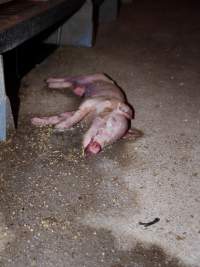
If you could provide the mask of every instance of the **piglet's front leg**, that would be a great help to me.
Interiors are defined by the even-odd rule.
[[[68,129],[70,128],[74,125],[81,121],[89,112],[89,110],[85,109],[80,109],[78,110],[70,117],[64,120],[63,120],[55,125],[56,132],[57,131],[65,131],[63,130]]]
[[[55,125],[59,123],[64,120],[65,120],[70,117],[75,113],[73,112],[64,112],[66,113],[62,113],[58,115],[47,117],[35,117],[31,119],[32,124],[36,126],[42,127],[43,126],[51,125]]]
[[[99,99],[98,101],[93,99],[88,99],[84,101],[76,112],[70,117],[55,125],[55,129],[58,131],[62,131],[71,127],[82,120],[83,118],[91,112],[95,112],[96,109],[100,103],[99,104]]]

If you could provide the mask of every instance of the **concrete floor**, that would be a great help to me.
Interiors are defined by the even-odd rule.
[[[200,266],[200,136],[200,93],[199,89],[200,79],[200,55],[199,44],[200,40],[199,15],[195,2],[189,1],[184,4],[156,1],[151,6],[150,1],[134,1],[134,5],[123,5],[118,21],[101,26],[95,48],[80,48],[64,47],[59,49],[24,77],[20,91],[21,103],[19,126],[17,133],[0,147],[1,168],[0,183],[0,266],[13,267],[38,266],[59,267],[111,267]],[[129,100],[136,109],[136,118],[132,125],[143,131],[144,135],[141,139],[121,141],[106,149],[97,156],[88,159],[82,158],[80,142],[84,129],[80,126],[61,134],[54,134],[50,128],[38,129],[30,125],[30,118],[35,115],[44,115],[73,109],[78,103],[73,96],[63,91],[50,91],[45,87],[44,79],[50,76],[94,73],[104,72],[110,75],[126,92]],[[159,222],[146,228],[138,223],[152,221],[157,217],[161,218]]]

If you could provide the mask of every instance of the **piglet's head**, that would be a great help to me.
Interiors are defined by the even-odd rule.
[[[119,103],[116,112],[117,110],[117,113],[126,117],[127,119],[132,120],[134,118],[134,114],[133,109],[126,104],[124,103]]]

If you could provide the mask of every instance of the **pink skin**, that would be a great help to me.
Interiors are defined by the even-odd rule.
[[[99,153],[102,149],[101,145],[97,142],[95,141],[91,141],[85,149],[84,147],[84,153],[87,157],[88,156],[92,154],[96,154]]]
[[[124,95],[119,87],[114,84],[113,81],[102,74],[94,74],[96,75],[62,78],[49,78],[47,81],[49,88],[64,88],[62,87],[70,88],[77,96],[86,96],[77,111],[73,112],[66,112],[56,116],[37,118],[32,118],[32,123],[37,126],[54,125],[57,131],[62,131],[71,127],[82,120],[90,113],[94,116],[94,119],[91,126],[84,136],[83,141],[83,147],[86,155],[99,153],[106,145],[108,145],[125,136],[128,131],[128,121],[133,118],[133,111],[125,102]]]
[[[70,117],[75,113],[73,112],[67,112],[63,113],[59,114],[61,115],[46,117],[36,118],[38,117],[32,118],[32,120],[31,121],[33,125],[42,127],[43,126],[51,125],[55,125],[59,123],[64,120],[68,119]]]
[[[102,118],[103,117],[97,117],[93,122],[90,128],[86,133],[84,136],[83,141],[83,147],[86,152],[87,156],[90,152],[90,154],[96,154],[101,151],[104,147],[113,143],[124,136],[127,133],[128,129],[128,120],[122,115],[117,113],[117,111],[113,111],[113,112],[109,114]]]
[[[52,82],[48,84],[48,87],[52,89],[68,88],[72,87],[72,83],[66,82],[62,83],[58,82]],[[80,87],[82,86],[77,86],[73,88],[74,95],[75,93],[76,95],[81,97],[82,96],[85,94],[85,90],[84,86]]]
[[[94,97],[103,96],[116,98],[123,101],[124,103],[124,94],[123,94],[121,89],[110,79],[104,75],[102,74],[93,74],[95,75],[81,76],[77,77],[55,78],[50,78],[46,80],[47,84],[49,88],[57,89],[62,88],[70,88],[76,95],[81,96],[87,95],[87,97]]]
[[[115,110],[117,114],[121,114],[124,118],[128,119],[132,119],[132,111],[129,106],[123,103],[119,103],[119,101],[114,99],[108,100],[104,98],[90,98],[86,100],[82,103],[77,111],[73,113],[73,115],[59,122],[55,125],[55,127],[58,131],[62,131],[66,129],[68,129],[79,122],[86,117],[89,113],[93,113],[97,116],[101,114],[107,109]]]
[[[67,88],[73,86],[74,81],[75,82],[79,84],[90,84],[97,81],[104,81],[109,83],[113,83],[113,81],[105,76],[104,74],[92,74],[94,75],[80,76],[73,77],[59,78],[48,78],[46,81],[49,87],[52,88]]]
[[[85,93],[85,85],[87,84],[91,84],[92,82],[99,81],[103,81],[109,83],[113,83],[111,80],[104,75],[102,74],[93,74],[95,75],[82,76],[76,77],[58,78],[50,78],[46,80],[47,83],[49,88],[55,89],[64,88],[69,88],[71,87],[74,93],[79,96],[83,96]],[[74,84],[75,82],[75,86]]]

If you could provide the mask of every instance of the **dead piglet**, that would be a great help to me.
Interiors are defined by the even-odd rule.
[[[83,147],[87,154],[96,154],[105,146],[112,143],[126,135],[129,128],[129,122],[133,117],[133,111],[130,106],[126,103],[125,96],[121,89],[111,80],[102,74],[97,74],[93,75],[59,79],[55,78],[51,78],[47,80],[47,83],[50,88],[62,88],[64,87],[72,89],[75,94],[84,97],[83,101],[77,111],[63,113],[57,116],[38,118],[33,118],[32,123],[38,126],[42,126],[50,124],[55,126],[56,131],[62,131],[71,127],[80,121],[88,115],[92,114],[94,119],[89,129],[83,139]]]

